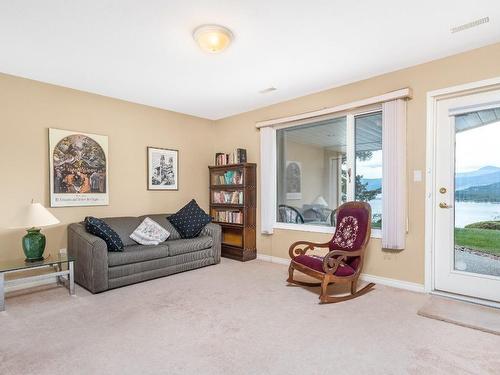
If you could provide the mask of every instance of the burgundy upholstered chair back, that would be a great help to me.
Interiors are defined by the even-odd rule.
[[[340,206],[337,211],[336,225],[337,224],[335,233],[329,244],[330,251],[331,250],[356,251],[362,248],[367,242],[369,238],[371,230],[371,208],[369,204],[364,202],[347,202]]]

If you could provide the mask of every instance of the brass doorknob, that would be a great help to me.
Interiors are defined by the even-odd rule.
[[[447,204],[448,203],[442,202],[440,202],[439,205],[440,208],[447,209],[452,208],[452,206]]]

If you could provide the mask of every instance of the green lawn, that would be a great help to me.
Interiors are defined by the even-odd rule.
[[[499,230],[468,228],[455,228],[455,239],[456,245],[467,247],[472,249],[491,254],[500,255],[500,230]]]

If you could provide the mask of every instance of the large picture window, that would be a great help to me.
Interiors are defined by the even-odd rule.
[[[277,205],[276,222],[281,223],[328,227],[335,227],[335,212],[338,206],[347,201],[355,200],[368,201],[372,206],[373,213],[372,222],[374,228],[381,228],[382,196],[382,118],[381,111],[358,115],[348,115],[308,123],[276,130],[276,145]]]

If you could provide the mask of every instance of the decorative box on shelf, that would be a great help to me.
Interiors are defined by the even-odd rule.
[[[209,166],[209,176],[210,212],[214,222],[222,226],[222,256],[242,261],[248,261],[256,258],[256,163],[242,163],[240,164],[233,164]]]

